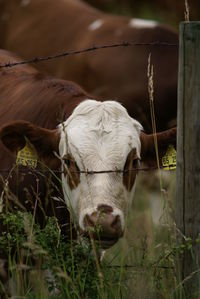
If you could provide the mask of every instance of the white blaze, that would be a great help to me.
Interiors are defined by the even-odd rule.
[[[135,19],[131,19],[129,23],[129,26],[133,28],[153,28],[157,26],[158,24],[158,22],[152,20],[148,20],[133,18]]]
[[[96,20],[89,25],[88,28],[90,31],[93,31],[98,29],[102,26],[103,22],[103,20],[99,19],[97,20]]]

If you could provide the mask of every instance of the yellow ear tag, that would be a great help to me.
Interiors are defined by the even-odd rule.
[[[167,150],[165,154],[162,158],[162,165],[164,170],[171,170],[176,169],[176,151],[173,145],[169,145]]]
[[[16,160],[16,164],[19,165],[27,166],[32,168],[36,168],[38,159],[38,156],[36,151],[33,145],[27,140],[26,139],[26,144],[24,148],[23,148],[19,151],[18,151]]]

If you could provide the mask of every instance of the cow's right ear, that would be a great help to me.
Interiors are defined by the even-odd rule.
[[[151,166],[158,166],[157,163],[156,154],[155,141],[155,137],[157,141],[157,147],[160,165],[161,161],[169,146],[169,145],[173,145],[176,149],[176,142],[177,128],[175,127],[155,134],[146,134],[142,131],[140,136],[141,144],[141,159],[147,164]]]
[[[0,138],[3,144],[14,154],[15,154],[26,145],[26,140],[28,140],[35,148],[37,152],[39,157],[43,159],[53,157],[55,157],[54,152],[58,152],[58,148],[60,137],[58,130],[51,130],[40,127],[26,121],[16,121],[9,123],[0,128]]]

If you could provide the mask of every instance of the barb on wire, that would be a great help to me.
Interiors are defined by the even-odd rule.
[[[0,68],[8,68],[31,63],[38,63],[43,61],[47,61],[67,56],[69,56],[86,53],[99,50],[102,49],[115,48],[119,47],[140,46],[169,46],[176,47],[179,45],[175,43],[162,42],[158,41],[146,42],[140,43],[142,42],[132,42],[124,41],[120,43],[119,43],[103,45],[94,45],[90,47],[83,49],[79,50],[65,51],[55,54],[47,56],[40,57],[36,57],[29,59],[21,61],[12,62],[8,62],[3,64],[0,64]]]

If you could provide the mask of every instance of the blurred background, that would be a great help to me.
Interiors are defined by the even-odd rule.
[[[185,0],[150,0],[152,1],[146,0],[87,0],[87,2],[98,8],[105,11],[118,13],[119,14],[132,16],[136,18],[154,19],[160,21],[160,22],[169,24],[178,29],[179,23],[184,20],[185,4]],[[188,3],[190,11],[190,20],[192,21],[199,20],[200,16],[200,1],[196,0],[188,0]]]

